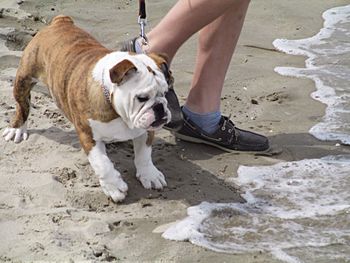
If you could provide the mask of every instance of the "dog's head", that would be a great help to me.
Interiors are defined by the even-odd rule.
[[[125,53],[125,57],[113,67],[109,69],[109,75],[112,86],[112,90],[111,101],[115,109],[122,119],[127,123],[130,128],[140,128],[148,130],[155,130],[160,128],[171,120],[171,115],[165,95],[169,87],[169,82],[172,78],[165,57],[160,55],[154,54],[149,55],[141,54],[131,54]]]

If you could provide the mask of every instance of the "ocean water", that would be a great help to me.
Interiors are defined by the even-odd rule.
[[[181,241],[189,241],[195,244],[215,251],[238,254],[266,253],[283,262],[295,263],[300,262],[350,262],[350,154],[339,156],[328,156],[321,159],[309,159],[291,162],[283,162],[270,166],[253,167],[239,166],[237,178],[232,178],[233,182],[240,187],[247,202],[242,204],[233,203],[221,204],[205,202],[187,209],[188,217],[174,224],[165,231],[162,236],[167,239]],[[317,35],[306,39],[295,40],[277,39],[273,43],[277,49],[291,55],[302,55],[307,57],[304,68],[278,67],[274,70],[282,75],[314,79],[316,90],[311,96],[327,105],[324,118],[308,132],[320,140],[335,140],[345,144],[350,144],[350,5],[331,9],[323,13],[324,26]]]
[[[345,144],[350,144],[350,65],[350,5],[346,6],[333,8],[323,13],[324,22],[324,26],[317,35],[306,39],[294,40],[278,39],[273,42],[275,48],[288,54],[306,56],[305,68],[281,67],[275,68],[275,71],[282,75],[309,78],[315,81],[317,90],[311,94],[312,98],[318,100],[327,105],[326,113],[322,121],[310,129],[310,133],[317,138],[321,140],[339,140]]]

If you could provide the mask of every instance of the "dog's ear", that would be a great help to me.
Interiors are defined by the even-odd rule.
[[[135,65],[130,61],[126,59],[120,62],[110,69],[110,76],[112,83],[116,83],[118,85],[121,83],[137,71],[137,69]]]
[[[163,73],[169,85],[170,85],[173,83],[173,79],[171,70],[169,68],[169,59],[167,55],[163,53],[156,53],[158,54],[153,53],[149,54],[149,55],[156,63]]]

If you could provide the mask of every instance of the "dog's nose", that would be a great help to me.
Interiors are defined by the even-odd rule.
[[[159,120],[164,118],[165,112],[163,104],[159,103],[157,104],[155,104],[152,108],[155,114],[155,120]]]
[[[150,125],[153,127],[159,127],[164,124],[168,122],[168,118],[167,118],[165,110],[163,104],[159,103],[157,104],[155,104],[152,108],[154,112],[155,116],[155,121]]]

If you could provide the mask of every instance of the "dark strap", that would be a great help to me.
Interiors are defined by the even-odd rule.
[[[145,0],[139,0],[139,17],[142,19],[146,19],[146,7]]]

